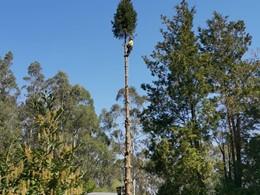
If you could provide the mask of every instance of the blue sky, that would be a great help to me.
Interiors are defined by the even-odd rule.
[[[111,23],[118,4],[120,0],[37,0],[2,0],[0,3],[1,12],[0,10],[0,55],[2,59],[8,51],[12,51],[14,57],[12,69],[17,79],[18,84],[22,86],[23,82],[22,78],[27,75],[27,68],[32,62],[37,61],[42,65],[44,75],[48,78],[53,77],[60,69],[67,73],[72,84],[80,84],[90,92],[95,104],[96,112],[99,114],[102,108],[110,108],[115,102],[115,98],[118,90],[124,86],[124,71],[123,50],[122,41],[118,40],[114,38],[111,30]],[[134,49],[129,60],[129,85],[135,86],[140,94],[144,94],[140,87],[142,83],[151,82],[151,78],[150,73],[143,61],[141,56],[151,54],[156,43],[162,39],[159,29],[163,26],[160,17],[161,14],[171,17],[175,14],[174,6],[181,1],[173,0],[132,0],[134,7],[138,14],[138,24],[136,30],[136,35]],[[197,11],[194,20],[194,26],[205,26],[205,20],[212,18],[212,12],[215,11],[229,16],[230,20],[236,20],[240,19],[245,21],[247,28],[247,32],[253,36],[252,50],[258,48],[260,43],[260,25],[258,21],[260,17],[260,0],[188,0],[189,6],[195,6]]]

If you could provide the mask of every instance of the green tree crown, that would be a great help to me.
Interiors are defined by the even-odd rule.
[[[112,21],[112,31],[115,37],[119,39],[126,39],[127,37],[128,36],[133,34],[135,30],[137,23],[137,14],[133,7],[133,5],[131,1],[129,0],[121,0],[119,4],[118,5],[116,13],[114,15],[114,21]]]

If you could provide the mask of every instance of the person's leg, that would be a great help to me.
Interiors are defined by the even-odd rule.
[[[128,47],[127,54],[128,55],[131,53],[132,47]]]

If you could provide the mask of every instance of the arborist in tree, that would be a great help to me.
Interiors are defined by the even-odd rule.
[[[129,41],[127,45],[127,49],[125,57],[128,57],[130,54],[132,50],[134,42],[133,44],[133,38],[134,37],[130,36]]]

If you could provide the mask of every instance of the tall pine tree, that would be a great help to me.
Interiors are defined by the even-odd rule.
[[[115,37],[119,39],[123,39],[124,41],[124,54],[126,54],[127,47],[126,44],[127,37],[128,37],[134,33],[137,23],[137,14],[133,7],[131,0],[121,0],[118,5],[117,10],[114,16],[114,21],[112,21],[112,31]],[[127,195],[131,195],[132,193],[132,185],[131,162],[131,145],[130,122],[130,116],[129,97],[128,74],[128,57],[126,56],[124,57],[125,67],[125,110],[126,114],[125,125],[126,133],[125,146],[126,144],[125,151],[125,194]]]

